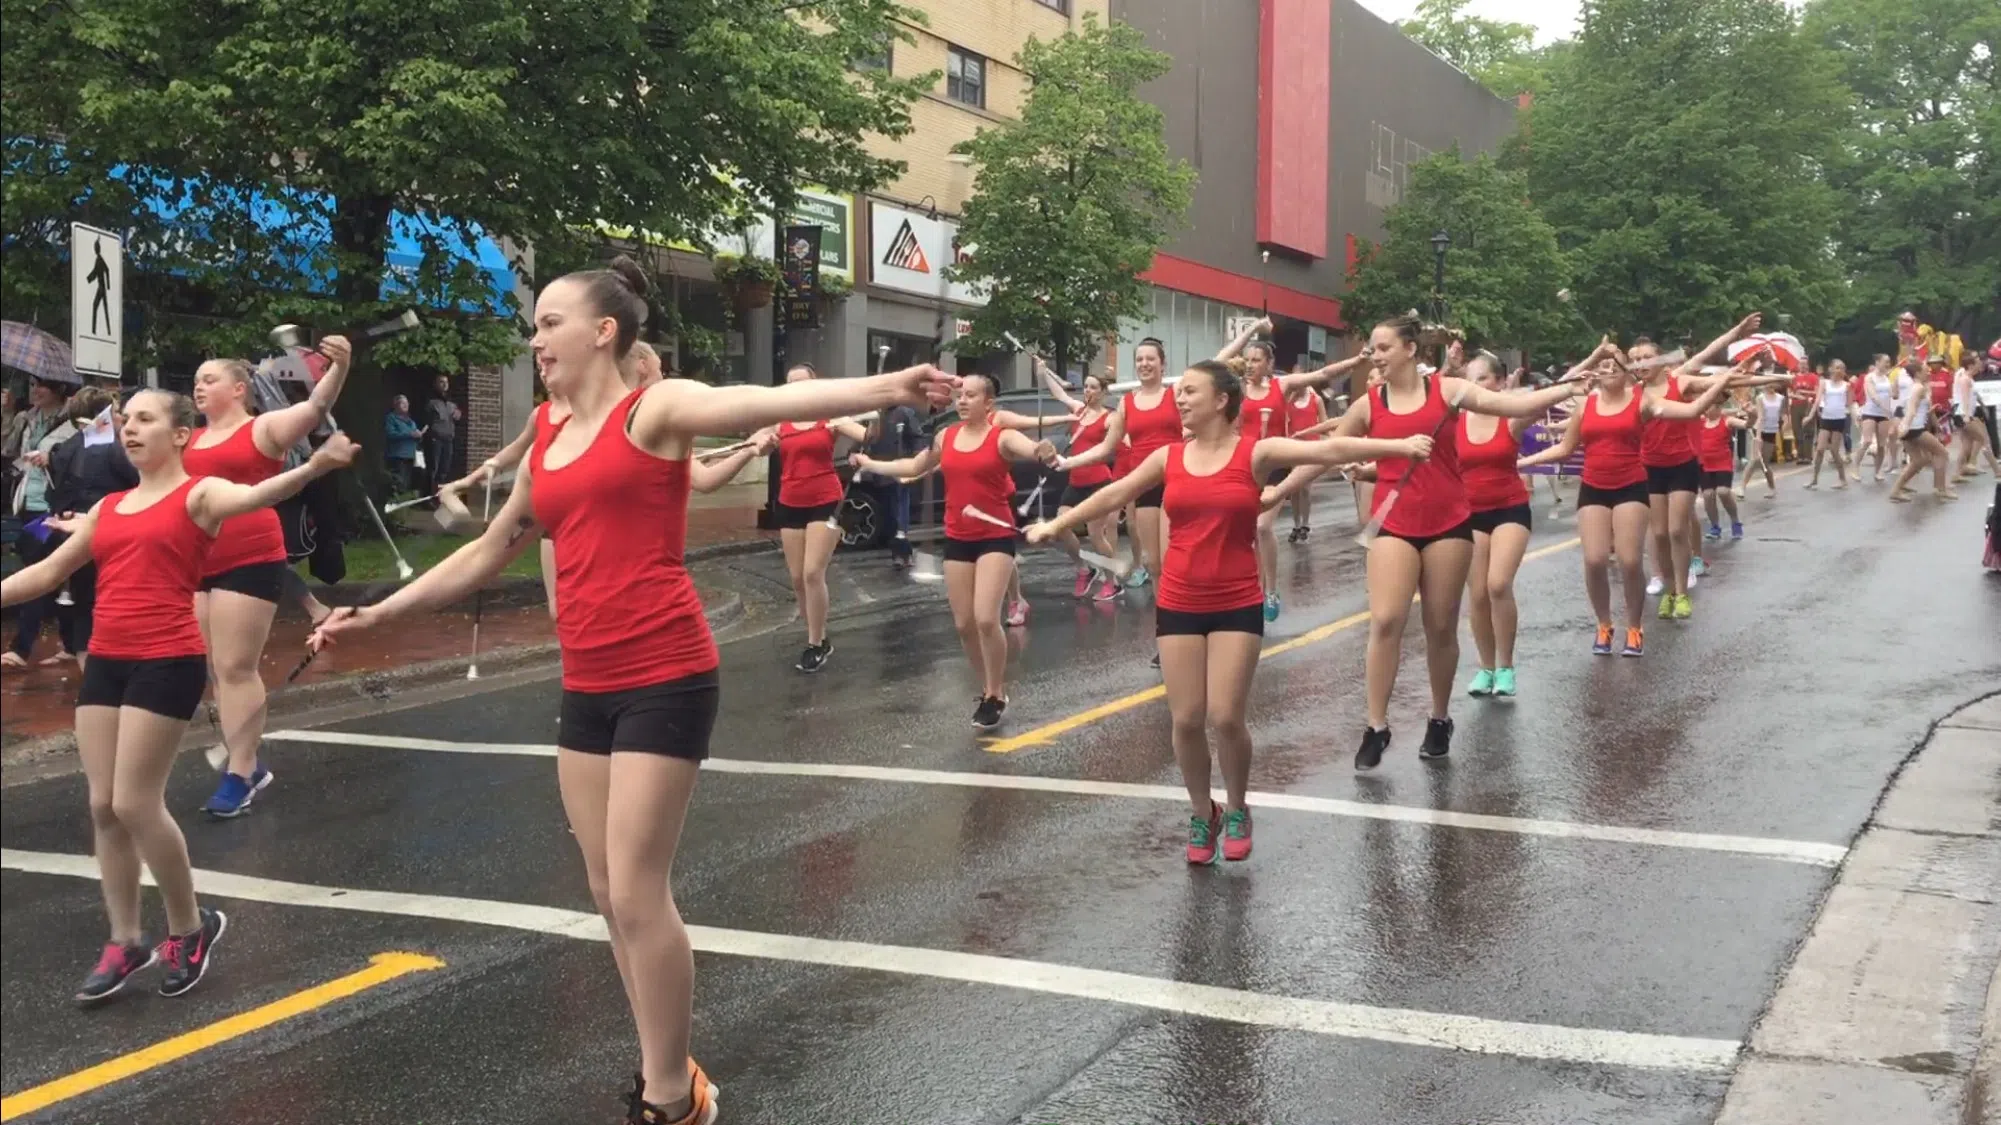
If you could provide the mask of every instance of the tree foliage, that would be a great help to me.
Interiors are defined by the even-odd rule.
[[[274,319],[342,326],[378,312],[392,214],[420,219],[424,264],[397,282],[410,293],[394,302],[462,312],[455,337],[419,332],[378,358],[455,366],[511,351],[511,327],[486,314],[490,283],[454,252],[482,234],[534,245],[541,274],[587,261],[599,241],[594,222],[696,238],[719,216],[749,206],[770,212],[799,183],[866,190],[899,170],[864,147],[864,135],[906,133],[912,81],[848,69],[850,59],[876,52],[910,13],[892,0],[668,0],[578,6],[537,0],[360,0],[331,6],[267,0],[191,5],[162,0],[5,0],[7,307],[48,305],[64,283],[54,229],[81,215],[134,233],[132,299],[184,314],[153,319],[148,329],[198,351],[250,351]]]
[[[1472,341],[1498,347],[1575,342],[1582,329],[1555,296],[1569,281],[1554,230],[1528,201],[1523,175],[1503,170],[1486,154],[1467,162],[1455,147],[1411,167],[1411,180],[1400,201],[1385,214],[1386,241],[1369,249],[1343,302],[1344,319],[1362,326],[1415,309],[1429,316],[1433,305],[1434,255],[1431,237],[1441,229],[1452,239],[1445,261],[1444,290],[1450,322],[1466,331]]]
[[[1886,336],[1897,312],[1910,307],[1922,320],[1975,341],[2001,336],[2001,95],[2001,6],[1986,0],[1816,0],[1805,9],[1805,31],[1840,63],[1840,75],[1854,92],[1856,119],[1827,167],[1829,181],[1844,198],[1836,230],[1853,293],[1855,315],[1845,327],[1875,341],[1853,351],[1887,350]]]
[[[1542,65],[1544,55],[1534,47],[1535,28],[1530,24],[1492,20],[1465,12],[1470,0],[1420,0],[1413,17],[1396,24],[1403,33],[1482,83],[1497,95],[1511,100],[1522,91],[1539,91],[1547,84]]]
[[[1679,337],[1709,333],[1753,308],[1790,314],[1794,331],[1822,335],[1848,308],[1847,284],[1830,239],[1844,201],[1823,176],[1848,120],[1847,97],[1832,60],[1802,33],[1782,0],[1586,0],[1582,31],[1548,92],[1536,100],[1513,158],[1526,167],[1532,197],[1554,227],[1574,269],[1579,310],[1594,324]]]
[[[975,161],[974,193],[965,208],[959,238],[972,249],[970,260],[954,269],[959,281],[991,288],[990,300],[973,321],[972,344],[994,348],[1009,331],[1026,343],[1050,345],[1060,360],[1098,334],[1116,332],[1121,320],[1143,316],[1148,306],[1147,287],[1136,276],[1151,266],[1153,255],[1182,221],[1193,189],[1194,171],[1167,151],[1161,110],[1139,97],[1139,86],[1168,72],[1168,57],[1145,46],[1143,35],[1126,24],[1103,25],[1087,14],[1079,28],[1051,41],[1030,40],[1016,60],[1033,85],[1018,121],[984,130],[956,148]]]

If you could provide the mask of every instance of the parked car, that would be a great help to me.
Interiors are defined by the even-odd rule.
[[[843,549],[866,550],[886,547],[894,532],[889,507],[894,492],[890,483],[865,476],[858,482],[852,481],[853,470],[844,463],[837,467],[848,490],[839,513]],[[1067,481],[1067,473],[1051,471],[1037,464],[1016,462],[1011,466],[1015,484],[1014,518],[1020,526],[1054,516]],[[935,472],[913,487],[910,499],[912,529],[943,523],[944,491],[942,477]],[[1004,391],[997,398],[998,407],[1031,417],[1037,413],[1038,396],[1033,389]],[[959,420],[956,409],[949,408],[927,417],[923,436],[929,441],[941,430]],[[1060,455],[1068,452],[1070,433],[1068,426],[1052,429],[1045,435],[1054,442]],[[1045,417],[1064,412],[1061,402],[1045,394],[1038,401]],[[1038,501],[1024,513],[1021,509],[1041,484]]]

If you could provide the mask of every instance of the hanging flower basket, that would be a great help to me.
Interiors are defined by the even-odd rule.
[[[714,259],[714,275],[726,298],[738,313],[769,306],[772,302],[776,286],[782,277],[777,264],[768,259],[719,253]]]

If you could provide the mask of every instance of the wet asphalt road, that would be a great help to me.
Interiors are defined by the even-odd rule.
[[[1696,1123],[1714,1119],[1731,1066],[1833,876],[1832,864],[1933,720],[2001,684],[2001,639],[1971,623],[2001,620],[2001,586],[1977,569],[1982,489],[1951,507],[1886,505],[1868,485],[1849,494],[1801,493],[1792,478],[1776,504],[1751,496],[1748,539],[1719,548],[1689,624],[1651,622],[1645,660],[1593,658],[1570,520],[1546,521],[1521,575],[1521,697],[1510,704],[1460,699],[1450,762],[1416,761],[1425,703],[1416,627],[1391,717],[1398,741],[1375,776],[1348,765],[1362,724],[1360,623],[1329,629],[1365,606],[1350,508],[1329,491],[1310,546],[1281,545],[1287,608],[1266,643],[1316,636],[1263,664],[1252,699],[1255,791],[1303,799],[1260,812],[1251,862],[1188,870],[1164,703],[1144,699],[1002,754],[984,747],[967,725],[974,692],[936,587],[912,590],[870,557],[836,560],[834,659],[816,678],[792,672],[796,628],[727,645],[717,759],[690,813],[677,874],[679,904],[698,935],[695,1052],[720,1086],[724,1122],[1083,1122]],[[555,740],[554,680],[341,723],[331,742],[276,742],[277,784],[249,817],[221,825],[183,817],[197,869],[267,880],[211,896],[233,919],[209,980],[178,1002],[143,993],[85,1014],[67,1000],[102,938],[102,910],[90,880],[45,872],[89,851],[80,779],[43,780],[4,792],[4,1090],[14,1093],[352,973],[386,950],[427,953],[445,967],[405,976],[45,1110],[32,1120],[339,1123],[607,1122],[637,1057],[631,1027],[564,822],[547,756],[443,751]],[[1011,737],[1153,688],[1149,610],[1074,605],[1065,568],[1041,555],[1027,569],[1034,618],[1013,634]],[[190,756],[169,791],[177,810],[198,806],[211,779]],[[1049,789],[1004,788],[981,777],[1061,778]],[[364,900],[361,890],[480,901]],[[1500,818],[1437,824],[1424,809]],[[435,740],[426,749],[382,745],[380,736]]]

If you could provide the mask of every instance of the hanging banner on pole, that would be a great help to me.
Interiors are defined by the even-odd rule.
[[[821,250],[824,227],[803,224],[785,227],[783,234],[784,253],[781,261],[784,315],[787,326],[811,328],[819,326],[819,309]]]
[[[121,373],[122,331],[122,238],[117,234],[80,223],[72,223],[71,269],[72,277],[72,348],[75,371],[83,374],[118,379]]]

